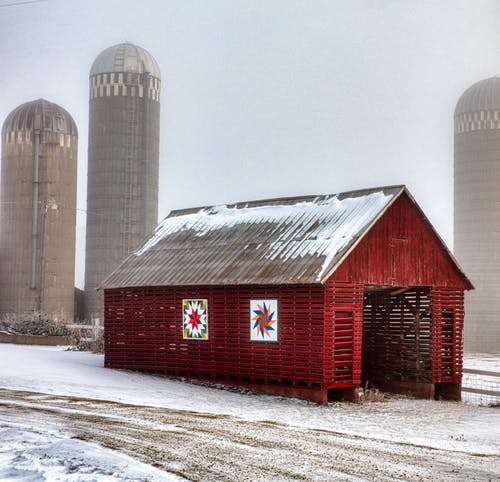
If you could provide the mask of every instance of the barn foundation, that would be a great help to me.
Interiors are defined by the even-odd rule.
[[[328,401],[339,401],[358,402],[360,398],[359,393],[359,387],[345,387],[343,388],[336,388],[328,390]]]
[[[435,389],[434,398],[437,400],[443,399],[446,400],[461,401],[461,383],[457,382],[458,383],[442,382],[440,383],[435,383]]]

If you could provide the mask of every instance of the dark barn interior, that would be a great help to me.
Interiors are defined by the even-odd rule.
[[[433,304],[433,290],[429,287],[395,288],[382,288],[368,287],[364,294],[362,358],[362,386],[367,387],[375,387],[389,392],[404,393],[420,397],[459,399],[460,383],[454,375],[457,369],[456,363],[461,354],[457,353],[457,326],[461,326],[460,320],[463,315],[460,301],[452,297],[447,306],[440,306],[439,302]],[[438,376],[435,365],[438,361],[441,368]],[[459,306],[451,306],[457,302]],[[444,380],[437,383],[437,379]]]
[[[431,364],[432,360],[431,343],[431,325],[432,325],[430,288],[426,287],[410,288],[396,288],[392,287],[387,289],[366,290],[364,296],[363,324],[362,367],[362,385],[369,384],[390,391],[396,389],[394,381],[400,386],[404,384],[427,384],[431,382]]]

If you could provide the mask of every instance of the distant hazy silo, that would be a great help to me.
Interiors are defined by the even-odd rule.
[[[455,111],[455,123],[454,228],[454,253],[477,289],[466,294],[465,349],[470,351],[497,352],[500,346],[500,78],[495,77],[478,82],[465,91],[458,102]]]
[[[74,313],[74,289],[76,210],[77,149],[78,134],[75,122],[66,110],[55,104],[42,99],[23,104],[10,113],[3,124],[0,203],[0,313],[43,312],[54,318],[72,321]]]
[[[147,51],[137,46],[128,43],[117,45],[104,50],[93,63],[90,74],[89,136],[85,286],[86,298],[86,314],[88,318],[102,317],[103,304],[102,293],[94,291],[98,285],[157,223],[158,207],[159,131],[160,105],[160,72],[157,62]]]

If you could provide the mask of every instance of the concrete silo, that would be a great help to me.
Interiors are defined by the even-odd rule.
[[[468,293],[466,299],[466,313],[464,337],[466,350],[481,352],[498,352],[500,345],[500,78],[494,77],[476,83],[463,93],[456,106],[454,121],[455,126],[454,157],[454,249],[456,257],[470,277],[476,289]]]
[[[146,50],[134,45],[127,43],[113,46],[103,51],[93,63],[90,74],[89,137],[86,248],[85,296],[87,319],[101,318],[103,309],[102,293],[95,290],[99,284],[157,223],[158,203],[159,137],[160,101],[160,72],[157,62]]]
[[[41,99],[23,104],[10,113],[3,124],[0,203],[0,314],[14,313],[41,312],[54,319],[73,320],[74,312],[74,291],[75,255],[77,156],[77,145],[78,137],[76,125],[69,113],[56,104]]]

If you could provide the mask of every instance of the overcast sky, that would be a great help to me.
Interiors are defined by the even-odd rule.
[[[79,162],[77,284],[83,287],[83,257],[85,224],[88,121],[88,73],[93,60],[105,48],[128,40],[146,49],[158,60],[162,73],[159,217],[163,218],[170,209],[272,197],[335,192],[392,184],[406,184],[450,248],[453,234],[453,110],[459,97],[473,82],[500,74],[500,0],[347,0],[53,0],[13,5],[24,0],[0,0],[0,123],[19,104],[42,97],[63,106],[74,117],[79,129]]]

